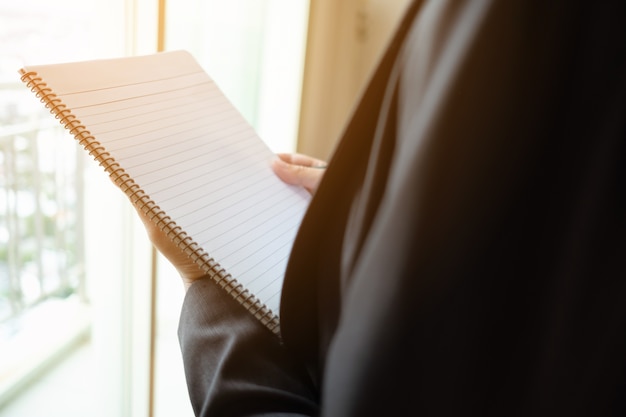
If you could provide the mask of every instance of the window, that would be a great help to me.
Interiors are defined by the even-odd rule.
[[[208,0],[178,0],[168,2],[166,34],[166,49],[186,49],[190,51],[259,134],[272,150],[279,152],[295,151],[297,139],[309,4],[309,0],[234,0],[230,1]]]
[[[123,36],[111,36],[103,27],[125,27],[112,13],[125,5],[121,0],[99,1],[58,0],[54,2],[42,0],[25,0],[18,2],[1,2],[0,7],[0,352],[0,414],[16,415],[10,405],[35,381],[44,376],[60,362],[92,339],[95,325],[89,279],[86,248],[94,244],[86,242],[84,205],[95,203],[87,200],[86,189],[100,186],[86,181],[91,169],[84,154],[70,136],[25,87],[20,80],[17,71],[24,63],[48,63],[91,58],[100,55],[123,54]],[[64,381],[72,390],[80,381]],[[55,415],[54,409],[46,408],[45,415]],[[83,375],[83,381],[88,381],[93,375]]]
[[[25,381],[52,356],[76,339],[84,337],[86,329],[84,320],[75,320],[75,313],[85,302],[85,288],[82,195],[82,159],[71,142],[59,139],[64,133],[49,116],[23,103],[23,96],[16,94],[16,84],[7,82],[6,87],[0,90],[0,103],[5,106],[0,115],[0,201],[0,338],[4,359],[0,364],[1,375],[9,375],[0,379],[0,387],[4,385],[4,397]],[[47,348],[41,349],[35,333],[42,334],[41,322],[52,328],[47,321],[52,317],[62,320],[67,316],[66,325],[47,340]]]

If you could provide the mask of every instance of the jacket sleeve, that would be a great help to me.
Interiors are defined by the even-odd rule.
[[[280,339],[268,330],[231,297],[225,297],[223,293],[208,277],[193,284],[187,292],[182,309],[178,332],[189,393],[194,412],[197,416],[286,415],[315,415],[317,411],[317,397],[316,390],[307,373],[283,346]]]

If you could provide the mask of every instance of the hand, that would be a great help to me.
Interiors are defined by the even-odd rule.
[[[135,207],[136,210],[146,229],[149,239],[158,251],[161,252],[176,269],[181,277],[186,290],[195,281],[206,275],[202,269],[170,239],[143,211]]]
[[[277,176],[282,180],[289,184],[302,186],[309,191],[309,193],[314,194],[325,172],[326,164],[324,161],[304,155],[295,153],[297,154],[277,154],[278,158],[273,161],[272,167]]]

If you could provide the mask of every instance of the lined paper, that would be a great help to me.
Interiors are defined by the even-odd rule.
[[[25,68],[37,72],[87,129],[148,196],[200,246],[230,274],[259,298],[277,315],[279,310],[280,294],[286,264],[294,238],[310,198],[306,190],[286,185],[275,176],[270,167],[274,155],[191,56],[182,51],[118,60],[108,60]]]

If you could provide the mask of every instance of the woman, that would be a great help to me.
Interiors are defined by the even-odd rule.
[[[223,293],[148,223],[147,227],[154,244],[175,264],[188,288],[181,316],[179,334],[191,400],[197,415],[321,415],[325,416],[404,415],[611,415],[623,413],[626,335],[626,267],[622,261],[626,248],[625,146],[626,82],[626,22],[623,2],[603,2],[600,6],[580,1],[533,2],[525,0],[413,1],[361,99],[326,170],[310,167],[322,163],[302,156],[283,156],[274,163],[275,173],[288,182],[302,184],[315,194],[293,246],[282,295],[280,340]]]

